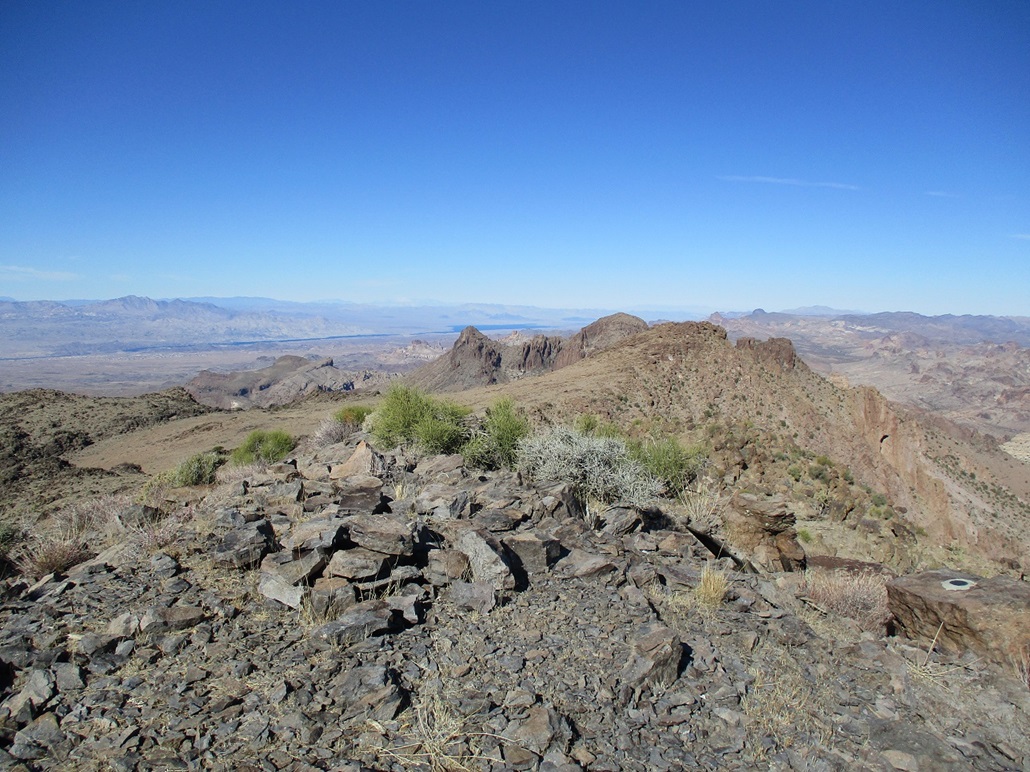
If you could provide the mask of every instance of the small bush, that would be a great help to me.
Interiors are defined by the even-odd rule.
[[[321,422],[311,438],[312,444],[316,447],[323,448],[343,441],[347,439],[353,431],[345,424],[339,421],[334,417],[330,417]]]
[[[797,531],[797,536],[800,541],[807,544],[812,542],[813,537],[810,531],[804,528],[799,528]]]
[[[258,462],[275,463],[282,460],[296,445],[294,438],[282,430],[267,431],[261,430],[255,430],[248,435],[243,444],[232,452],[232,460],[235,465],[242,466]]]
[[[333,419],[347,427],[352,431],[359,429],[365,420],[373,411],[371,407],[363,405],[351,405],[340,408],[333,415]]]
[[[217,453],[209,452],[194,455],[183,461],[173,470],[168,480],[169,484],[175,487],[184,487],[211,484],[215,482],[216,470],[225,460]]]
[[[516,462],[518,445],[530,432],[530,421],[519,411],[513,400],[504,397],[488,409],[480,432],[473,435],[464,446],[461,452],[469,466],[492,469],[504,467],[513,468]]]
[[[589,437],[566,427],[555,427],[548,432],[530,437],[518,444],[517,467],[533,479],[558,481],[568,483],[583,502],[592,499],[605,504],[620,502],[644,507],[656,498],[661,488],[661,483],[644,470],[638,462],[631,457],[625,443],[618,439]]]
[[[406,443],[416,444],[427,453],[454,453],[459,451],[470,435],[464,421],[470,410],[453,403],[433,398],[418,390],[401,386],[394,386],[389,391],[376,411],[368,416],[367,424],[374,439],[381,447],[390,448]]]
[[[707,462],[707,455],[702,447],[696,445],[686,449],[673,436],[658,440],[653,439],[642,443],[630,444],[630,451],[634,459],[650,474],[664,484],[666,496],[677,497],[689,485],[695,481]]]
[[[704,613],[704,611],[716,608],[724,601],[728,588],[728,578],[725,572],[706,564],[702,569],[699,583],[694,589],[694,596],[699,612]]]

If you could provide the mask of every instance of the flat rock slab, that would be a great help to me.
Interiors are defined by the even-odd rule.
[[[348,460],[340,464],[331,464],[330,479],[342,479],[350,477],[365,476],[379,477],[385,470],[386,466],[384,457],[369,446],[365,441],[360,441]]]
[[[360,515],[381,511],[384,502],[382,493],[383,483],[381,479],[373,476],[355,476],[335,481],[338,489],[336,496],[339,512]]]
[[[340,547],[346,535],[346,520],[339,517],[318,517],[295,525],[289,534],[281,538],[282,548],[297,553],[320,549],[330,552]]]
[[[1005,668],[1010,668],[1030,651],[1030,584],[1001,576],[987,579],[947,569],[941,569],[894,579],[887,584],[888,605],[899,630],[911,638],[937,639],[937,644],[947,651],[958,653],[971,651]]]
[[[342,577],[356,581],[369,581],[379,578],[388,555],[359,547],[347,550],[342,550],[335,552],[326,569],[326,575],[336,577]]]
[[[313,633],[314,638],[334,646],[345,645],[361,641],[371,636],[402,629],[405,625],[402,615],[383,600],[371,600],[356,604],[347,610],[337,619],[319,627]]]
[[[372,551],[388,555],[409,556],[413,554],[416,537],[416,524],[402,517],[387,515],[369,515],[352,518],[349,522],[350,539],[358,545]]]

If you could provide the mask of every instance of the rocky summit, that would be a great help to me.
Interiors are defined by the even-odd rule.
[[[620,770],[743,769],[819,770],[1018,770],[1030,767],[1030,699],[1024,662],[1005,665],[966,645],[957,628],[986,609],[1027,602],[1022,591],[991,603],[986,581],[961,611],[939,611],[949,646],[888,635],[889,616],[843,614],[833,598],[858,602],[860,573],[853,566],[823,577],[838,582],[836,597],[816,581],[820,571],[790,571],[806,564],[787,505],[776,497],[737,496],[715,537],[682,525],[674,513],[623,506],[586,510],[565,484],[527,481],[515,473],[470,471],[459,456],[408,457],[400,451],[379,455],[357,433],[344,443],[298,453],[291,462],[247,470],[201,491],[166,490],[160,510],[135,509],[107,549],[61,574],[4,580],[0,644],[0,765],[11,770]],[[905,615],[919,589],[903,583],[890,593],[896,618],[932,627],[935,612],[926,604]],[[957,596],[940,582],[977,582],[972,576],[927,579],[937,595]]]

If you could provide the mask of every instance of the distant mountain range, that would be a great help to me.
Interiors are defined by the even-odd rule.
[[[404,306],[383,306],[343,303],[298,303],[261,298],[206,298],[163,300],[129,296],[105,301],[0,301],[0,358],[53,357],[134,351],[185,350],[245,343],[369,336],[456,333],[471,323],[484,330],[547,329],[576,329],[606,313],[603,309],[554,309],[484,304]]]

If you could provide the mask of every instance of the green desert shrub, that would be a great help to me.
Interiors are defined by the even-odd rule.
[[[263,430],[255,430],[248,435],[243,444],[232,452],[231,458],[235,465],[241,466],[258,462],[275,463],[282,460],[295,447],[296,443],[293,437],[284,431],[280,430],[267,431]]]
[[[354,430],[361,428],[365,419],[374,411],[370,406],[362,405],[351,405],[340,408],[333,414],[333,418],[338,422]]]
[[[591,414],[581,414],[574,420],[573,428],[579,433],[587,436],[605,438],[615,438],[624,439],[625,435],[623,431],[615,424],[609,421],[603,421],[595,415]]]
[[[448,401],[436,399],[416,389],[402,386],[392,386],[379,406],[368,418],[367,424],[375,442],[382,447],[390,448],[406,443],[418,445],[426,453],[454,453],[459,451],[468,438],[469,433],[464,421],[470,410]]]
[[[618,439],[586,436],[568,427],[555,427],[547,431],[527,438],[518,444],[517,468],[535,480],[552,480],[569,484],[582,501],[596,500],[604,504],[619,502],[645,507],[656,498],[661,489],[661,483],[646,471],[630,454],[625,443]]]
[[[169,484],[176,487],[181,487],[211,484],[215,482],[216,469],[223,463],[224,459],[219,453],[209,452],[194,455],[179,463],[171,473],[168,479]]]
[[[502,398],[488,408],[481,428],[466,442],[461,451],[469,466],[485,468],[514,467],[519,443],[530,434],[530,422],[510,398]]]
[[[673,497],[677,496],[689,485],[695,481],[707,462],[707,454],[701,445],[685,447],[673,436],[659,439],[652,439],[642,442],[630,443],[629,449],[632,456],[647,472],[662,483],[668,496]]]

